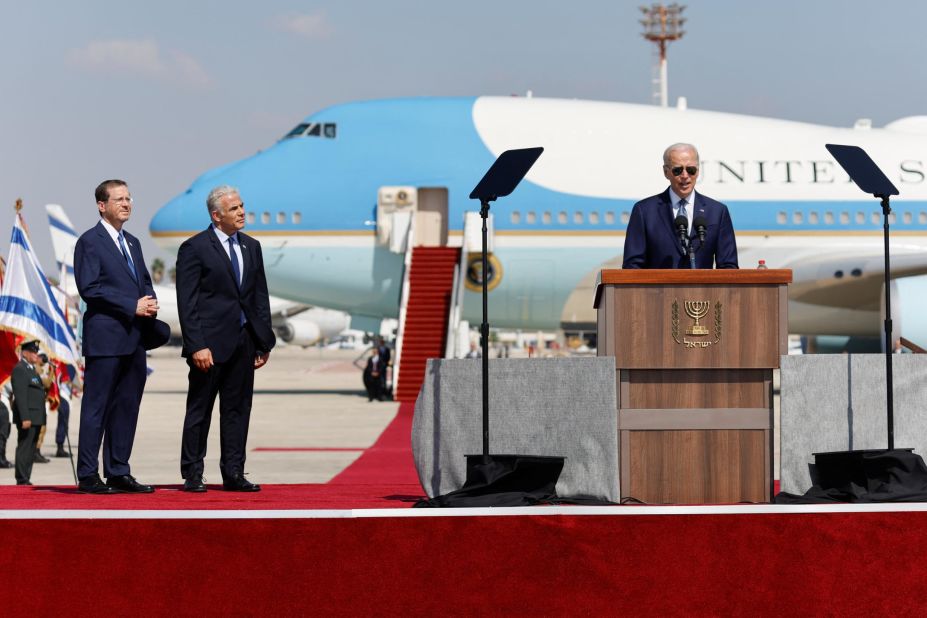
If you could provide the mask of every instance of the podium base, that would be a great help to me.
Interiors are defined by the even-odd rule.
[[[556,499],[556,484],[564,465],[565,457],[552,456],[510,455],[466,455],[467,462],[466,479],[461,489],[417,503],[416,507],[470,507],[529,506]]]
[[[927,501],[927,465],[921,457],[913,452],[912,448],[825,452],[814,453],[815,463],[811,468],[813,486],[802,496],[783,493],[776,497],[776,503],[829,502],[843,502],[854,503]]]

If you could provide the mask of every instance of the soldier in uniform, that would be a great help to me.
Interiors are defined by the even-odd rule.
[[[31,485],[30,479],[35,457],[36,444],[39,431],[46,422],[45,399],[45,390],[40,377],[35,369],[39,359],[39,341],[29,341],[21,345],[22,357],[13,370],[11,378],[13,394],[12,406],[13,420],[18,430],[18,440],[15,461],[15,476],[17,485]]]

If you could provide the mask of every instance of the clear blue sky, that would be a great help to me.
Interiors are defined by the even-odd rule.
[[[136,205],[128,229],[145,239],[153,212],[206,170],[251,154],[273,142],[306,115],[331,104],[369,98],[427,95],[519,94],[650,103],[653,45],[641,39],[639,3],[610,0],[470,0],[466,2],[395,0],[390,2],[161,0],[157,3],[96,0],[65,2],[0,0],[4,31],[0,41],[0,252],[6,254],[15,198],[23,197],[34,243],[47,269],[53,262],[43,204],[62,203],[81,232],[97,221],[92,189],[104,178],[119,177],[129,181]],[[903,116],[927,114],[926,43],[927,3],[893,1],[742,2],[701,0],[686,3],[686,36],[669,47],[670,100],[685,94],[691,107],[847,126],[860,117],[872,118],[876,127]],[[146,259],[169,258],[146,240]]]

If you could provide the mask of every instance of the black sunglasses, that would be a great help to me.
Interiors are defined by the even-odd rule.
[[[698,167],[694,166],[688,166],[686,167],[678,166],[676,167],[670,168],[672,175],[677,177],[681,175],[684,169],[691,177],[697,175],[698,171]]]

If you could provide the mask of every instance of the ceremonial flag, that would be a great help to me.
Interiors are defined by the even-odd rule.
[[[38,339],[51,358],[77,367],[79,355],[76,338],[56,300],[26,233],[21,215],[17,212],[15,217],[5,275],[0,292],[0,329],[27,339]]]

